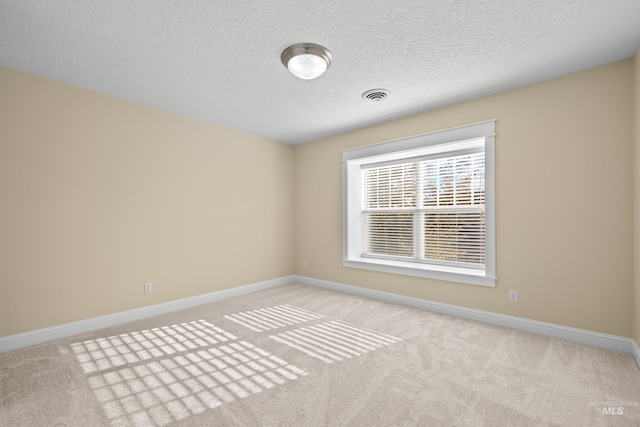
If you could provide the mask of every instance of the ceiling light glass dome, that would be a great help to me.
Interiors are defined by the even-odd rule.
[[[301,43],[290,46],[283,51],[281,55],[281,60],[284,66],[288,68],[293,75],[304,80],[314,79],[322,75],[329,67],[332,61],[332,55],[330,51],[322,46],[310,43]]]

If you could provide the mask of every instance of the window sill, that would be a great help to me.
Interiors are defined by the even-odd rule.
[[[434,265],[421,265],[409,262],[382,260],[362,258],[343,260],[343,267],[371,270],[388,273],[405,275],[432,279],[462,283],[490,287],[496,287],[496,277],[486,276],[485,271]]]

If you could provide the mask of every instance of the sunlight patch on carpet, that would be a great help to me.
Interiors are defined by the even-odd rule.
[[[322,315],[294,306],[287,304],[242,312],[236,314],[226,315],[224,317],[256,332],[272,330],[322,318]]]
[[[128,426],[164,426],[220,406],[278,386],[307,375],[305,371],[268,352],[202,320],[194,322],[119,335],[112,337],[71,344],[71,348],[86,375],[90,386],[113,427]],[[128,361],[126,355],[136,356]]]
[[[224,343],[238,338],[233,335],[203,320],[191,322],[134,332],[71,344],[71,348],[84,373],[91,373],[139,362],[212,345]]]
[[[315,358],[327,363],[337,362],[359,356],[399,341],[399,338],[377,332],[366,330],[341,321],[330,321],[273,335],[269,337]]]

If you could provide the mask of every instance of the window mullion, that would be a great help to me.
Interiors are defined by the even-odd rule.
[[[422,208],[424,204],[424,193],[423,189],[424,183],[424,162],[416,163],[416,172],[415,177],[416,181],[414,187],[416,192],[415,196],[414,225],[414,257],[418,260],[423,259],[424,249],[424,216],[422,213]]]

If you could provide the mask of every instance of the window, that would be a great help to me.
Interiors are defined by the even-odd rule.
[[[343,151],[344,221],[344,266],[489,286],[495,286],[494,167],[493,161],[495,120],[390,142]]]

